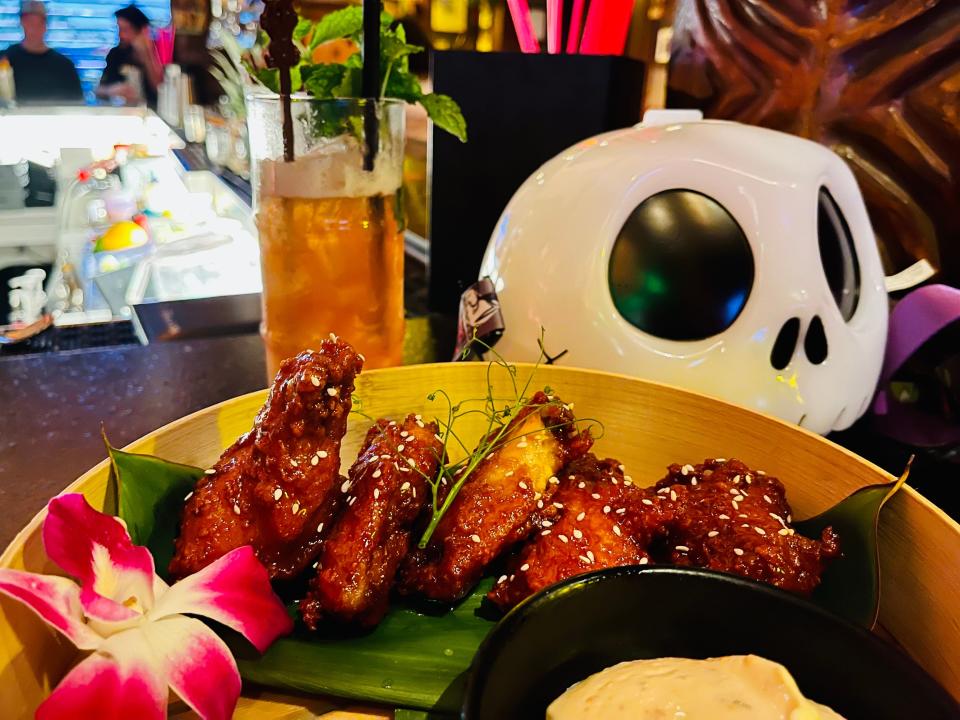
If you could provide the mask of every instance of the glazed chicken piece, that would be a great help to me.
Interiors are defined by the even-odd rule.
[[[443,452],[436,423],[423,421],[420,416],[409,415],[401,425],[381,419],[368,431],[364,445],[346,480],[339,489],[346,499],[346,507],[327,537],[319,557],[317,574],[311,581],[307,596],[300,602],[300,611],[307,626],[314,630],[324,617],[369,627],[378,623],[387,610],[390,592],[398,566],[411,546],[414,522],[431,499],[428,479],[436,477]]]
[[[540,514],[550,501],[559,483],[556,475],[565,465],[586,453],[593,441],[588,431],[577,432],[572,412],[559,400],[538,392],[509,425],[503,441],[479,465],[466,481],[438,525],[427,548],[412,551],[401,566],[399,588],[402,593],[421,595],[433,600],[452,602],[467,594],[491,562],[514,544],[525,539],[538,524]]]
[[[505,610],[542,589],[574,576],[604,568],[648,563],[650,559],[645,549],[652,533],[669,519],[664,513],[644,504],[650,493],[638,487],[631,478],[624,476],[623,467],[616,459],[599,460],[592,454],[588,454],[563,470],[560,487],[542,513],[538,531],[511,560],[506,574],[500,577],[488,595],[489,599]]]
[[[819,541],[798,535],[791,527],[791,510],[786,500],[784,487],[778,479],[753,470],[737,460],[708,460],[698,466],[671,464],[665,478],[658,482],[655,501],[672,512],[673,518],[658,541],[649,549],[655,560],[679,565],[702,567],[729,572],[808,596],[817,585],[827,564],[840,553],[838,536],[832,528],[825,528]]]
[[[315,351],[308,351],[283,362],[265,404],[256,417],[253,429],[225,451],[214,467],[202,478],[184,506],[170,574],[177,579],[198,571],[234,548],[250,544],[272,578],[291,578],[312,563],[320,548],[322,532],[338,514],[343,498],[340,488],[340,442],[345,433],[355,378],[362,368],[362,359],[350,345],[332,336]]]

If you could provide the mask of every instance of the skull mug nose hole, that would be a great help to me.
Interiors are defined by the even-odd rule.
[[[804,342],[804,347],[807,357],[812,364],[817,365],[822,363],[826,360],[828,353],[828,347],[827,340],[823,324],[819,316],[814,316],[807,331]]]
[[[800,320],[796,317],[788,319],[779,332],[775,341],[770,357],[772,366],[778,370],[782,370],[787,367],[795,351],[799,337],[800,325]]]

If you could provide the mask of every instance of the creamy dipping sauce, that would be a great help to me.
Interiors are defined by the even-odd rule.
[[[547,708],[547,720],[844,720],[841,716],[826,707],[805,699],[786,667],[753,654],[698,660],[679,658],[664,658],[620,663],[593,675],[571,687]]]

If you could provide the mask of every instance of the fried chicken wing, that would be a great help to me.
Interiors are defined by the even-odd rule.
[[[311,581],[308,594],[300,603],[301,614],[308,627],[315,629],[322,617],[369,626],[379,623],[387,609],[390,591],[398,566],[410,547],[414,522],[431,499],[427,479],[436,476],[443,452],[436,423],[425,423],[419,416],[409,415],[401,425],[381,419],[368,431],[363,449],[340,489],[345,496],[347,506],[327,537],[319,556],[317,574]]]
[[[644,549],[652,531],[666,521],[661,512],[643,512],[643,501],[648,494],[623,475],[623,466],[615,459],[599,460],[591,453],[563,469],[559,488],[542,514],[538,531],[511,560],[507,571],[497,582],[487,597],[503,609],[507,609],[540,590],[573,576],[604,568],[649,562],[649,556]]]
[[[256,417],[253,429],[225,451],[214,467],[201,479],[185,505],[170,571],[176,579],[194,573],[233,549],[250,543],[272,578],[290,578],[310,564],[318,552],[324,526],[329,526],[339,511],[343,495],[339,492],[340,442],[345,433],[355,378],[362,368],[362,358],[347,344],[332,336],[315,351],[304,352],[283,362],[265,404]]]
[[[517,415],[508,427],[504,442],[486,457],[466,481],[438,525],[429,545],[408,555],[402,566],[399,587],[401,592],[449,602],[463,597],[480,578],[486,566],[508,548],[527,537],[536,525],[539,513],[550,500],[559,482],[556,476],[563,466],[587,452],[593,441],[588,431],[577,432],[572,412],[557,399],[550,399],[540,391]]]
[[[822,573],[829,561],[839,555],[839,539],[833,528],[825,528],[819,541],[796,534],[791,526],[792,518],[784,487],[778,479],[753,470],[737,460],[708,460],[698,466],[671,464],[665,478],[658,482],[655,501],[672,509],[673,520],[667,525],[658,545],[650,548],[657,561],[680,565],[704,567],[733,573],[805,595],[810,594],[819,582]]]

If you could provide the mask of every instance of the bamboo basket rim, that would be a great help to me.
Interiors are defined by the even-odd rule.
[[[552,371],[572,371],[623,380],[663,388],[748,412],[785,427],[804,434],[837,450],[872,469],[892,482],[896,480],[893,475],[869,460],[828,439],[800,426],[747,406],[669,384],[625,374],[579,367],[556,366],[524,362],[510,364],[520,369]],[[192,412],[163,425],[127,444],[125,449],[192,421],[198,416],[258,395],[264,395],[269,392],[269,387],[235,396]],[[16,549],[41,525],[46,513],[46,506],[36,513],[9,543],[0,557],[0,566],[7,566]],[[435,362],[369,370],[359,377],[386,374],[403,374],[438,368],[448,368],[456,363],[446,362]],[[899,490],[906,493],[949,524],[960,535],[960,524],[944,511],[907,483]],[[85,482],[88,477],[98,472],[110,462],[107,457],[89,469],[65,487],[59,494],[77,491]]]

